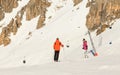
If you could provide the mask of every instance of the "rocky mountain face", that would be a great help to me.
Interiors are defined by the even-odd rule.
[[[0,0],[0,20],[2,20],[4,18],[5,14],[5,13],[9,13],[12,12],[13,8],[16,8],[18,5],[18,0]]]
[[[13,8],[16,8],[18,5],[18,0],[0,0],[0,20],[2,20],[4,18],[5,14],[5,13],[9,13],[12,12]]]
[[[83,0],[73,0],[74,4],[74,6],[75,6],[81,2]]]
[[[13,33],[15,35],[17,33],[18,29],[22,24],[22,21],[21,23],[24,14],[26,11],[26,21],[29,21],[36,17],[40,15],[37,26],[36,25],[36,29],[38,29],[44,25],[46,10],[47,12],[46,8],[50,6],[51,3],[47,2],[47,0],[30,0],[27,5],[23,6],[25,7],[22,7],[21,11],[20,9],[14,18],[12,18],[12,19],[7,26],[2,28],[2,31],[0,35],[0,45],[4,45],[4,46],[8,45],[11,41],[10,37],[9,39],[11,33]],[[5,13],[11,13],[14,8],[18,7],[18,1],[21,1],[19,0],[0,0],[0,20],[4,19]]]
[[[10,42],[11,41],[9,37],[10,32],[14,32],[15,35],[17,28],[16,30],[15,26],[16,28],[15,22],[19,22],[18,21],[17,19],[14,23],[14,19],[12,19],[10,23],[9,23],[7,27],[2,28],[2,31],[0,35],[0,45],[4,44],[4,46],[8,45]],[[0,22],[3,18],[4,20],[5,14],[6,13],[11,13],[13,9],[17,7],[18,5],[18,0],[0,0]],[[14,26],[15,27],[13,27],[13,26]]]
[[[93,31],[97,29],[97,35],[104,31],[105,31],[105,29],[111,26],[113,21],[115,21],[115,20],[120,18],[120,0],[88,0],[88,2],[86,6],[87,8],[89,7],[90,9],[88,15],[86,17],[86,25],[88,28],[88,30]],[[11,34],[16,35],[18,30],[22,24],[23,15],[27,16],[26,17],[26,21],[29,21],[38,16],[39,16],[39,18],[37,24],[36,29],[38,29],[45,25],[44,22],[46,18],[46,15],[47,9],[50,5],[51,7],[51,3],[46,0],[29,0],[29,2],[17,12],[16,16],[12,18],[8,25],[7,25],[4,27],[2,27],[2,32],[0,34],[0,45],[2,45],[6,46],[11,42],[10,35]],[[21,0],[0,0],[0,21],[3,20],[6,15],[4,14],[7,13],[11,13],[13,9],[18,7],[19,5],[19,1],[23,1]],[[84,0],[73,0],[74,6],[75,6]],[[62,0],[65,1],[67,0]]]
[[[114,20],[115,22],[115,20],[120,18],[120,0],[90,0],[92,1],[88,0],[88,4],[85,6],[87,7],[91,8],[90,9],[88,14],[86,18],[87,19],[86,24],[89,30],[92,31],[96,30],[97,28],[97,33],[96,31],[97,35],[98,35],[104,31],[105,31],[105,29],[111,26],[112,26],[113,22]]]
[[[41,15],[39,18],[38,23],[36,28],[38,29],[42,27],[44,25],[45,17],[46,19],[45,15],[47,10],[46,8],[50,6],[50,3],[46,0],[29,0],[31,1],[27,4],[26,9],[26,20],[30,20],[40,15]]]

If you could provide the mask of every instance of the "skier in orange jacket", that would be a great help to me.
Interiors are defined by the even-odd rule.
[[[60,41],[59,38],[56,38],[56,42],[55,40],[53,47],[55,52],[54,55],[54,61],[58,62],[59,55],[60,49],[61,47],[65,47],[64,46]]]

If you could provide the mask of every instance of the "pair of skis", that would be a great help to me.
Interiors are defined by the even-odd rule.
[[[90,50],[90,52],[91,52],[93,56],[98,56],[98,53],[96,51],[92,38],[90,32],[88,31],[89,36],[91,43],[93,50]]]

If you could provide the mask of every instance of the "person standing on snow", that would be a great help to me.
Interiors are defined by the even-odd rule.
[[[55,52],[54,53],[54,61],[58,62],[59,55],[60,49],[60,47],[64,47],[64,45],[60,42],[59,38],[56,38],[56,42],[55,40],[53,47]]]
[[[88,48],[87,42],[83,37],[83,48],[81,48],[85,50],[84,54],[85,56],[85,58],[88,58],[88,54],[87,56],[88,50],[87,52]]]

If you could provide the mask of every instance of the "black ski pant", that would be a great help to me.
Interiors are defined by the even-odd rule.
[[[54,61],[58,61],[59,55],[59,51],[55,51],[54,56]]]

